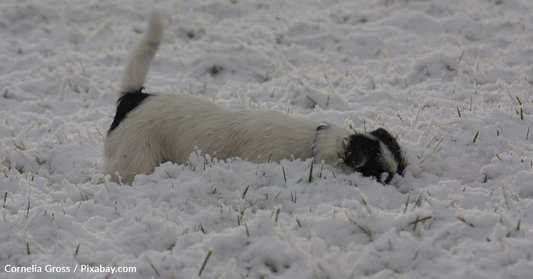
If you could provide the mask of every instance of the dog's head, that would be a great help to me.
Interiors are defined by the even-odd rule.
[[[408,163],[397,141],[390,133],[380,128],[369,133],[357,133],[343,138],[341,143],[344,154],[342,161],[345,165],[365,176],[371,176],[376,178],[379,182],[387,184],[391,181],[395,174],[403,175],[405,169]]]

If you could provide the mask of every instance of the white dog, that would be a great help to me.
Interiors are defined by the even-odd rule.
[[[298,158],[302,160],[313,157],[318,162],[323,161],[328,164],[361,173],[365,176],[372,176],[382,182],[389,183],[395,174],[402,175],[407,163],[402,151],[396,140],[385,129],[379,129],[369,133],[354,133],[348,129],[329,123],[320,123],[305,117],[268,110],[256,110],[230,109],[199,97],[176,93],[142,93],[143,85],[151,63],[162,39],[164,22],[158,11],[153,11],[149,20],[148,30],[130,52],[121,81],[116,115],[110,128],[105,145],[105,173],[110,174],[113,181],[131,184],[136,174],[149,174],[161,163],[169,161],[181,164],[186,163],[195,146],[205,154],[215,154],[218,159],[237,157],[254,162],[279,161],[283,159]]]

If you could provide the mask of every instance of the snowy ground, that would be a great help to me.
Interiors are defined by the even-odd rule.
[[[148,91],[173,91],[198,95],[233,108],[268,108],[341,124],[352,122],[360,130],[384,127],[397,136],[411,162],[405,174],[387,187],[357,174],[343,174],[327,165],[315,164],[310,182],[310,161],[287,161],[257,165],[237,159],[225,162],[192,155],[190,166],[164,163],[152,174],[138,176],[131,187],[112,183],[101,174],[103,141],[115,111],[115,94],[127,51],[144,30],[151,7],[148,1],[105,1],[3,0],[0,4],[0,256],[1,278],[82,278],[510,278],[531,278],[533,271],[533,130],[533,2],[525,0],[442,0],[419,1],[397,0],[294,0],[154,1],[166,19],[166,35],[147,80]],[[131,273],[88,272],[86,266],[97,272],[101,267],[136,267]],[[21,267],[34,268],[35,273],[17,273]],[[48,273],[50,266],[57,269],[66,273]]]

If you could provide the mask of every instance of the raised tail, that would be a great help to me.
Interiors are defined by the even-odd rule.
[[[130,51],[126,62],[124,72],[120,84],[120,88],[118,94],[118,98],[122,97],[124,94],[136,92],[140,92],[143,86],[152,61],[162,40],[164,31],[164,23],[163,19],[157,10],[154,9],[151,14],[149,19],[148,28],[146,32]]]

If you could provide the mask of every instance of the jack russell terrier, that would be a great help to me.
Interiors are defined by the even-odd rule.
[[[278,162],[283,159],[302,159],[313,158],[317,162],[321,161],[344,170],[358,172],[365,176],[375,177],[378,181],[389,184],[395,174],[402,175],[407,165],[407,161],[402,150],[394,137],[385,130],[381,128],[371,132],[354,132],[341,126],[324,122],[318,122],[302,116],[293,115],[271,110],[231,109],[199,97],[171,92],[157,93],[144,93],[143,87],[150,65],[162,40],[164,25],[161,15],[155,9],[150,17],[147,31],[133,47],[127,59],[118,94],[116,114],[107,135],[105,143],[105,173],[111,175],[111,180],[131,184],[136,174],[148,174],[153,172],[156,166],[167,161],[182,164],[186,163],[191,153],[198,149],[205,154],[215,154],[218,159],[237,157],[257,163],[269,160]]]

